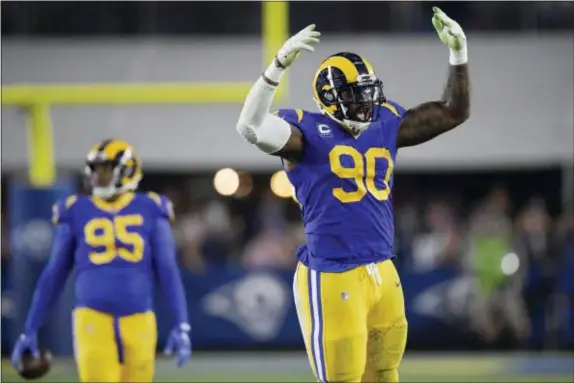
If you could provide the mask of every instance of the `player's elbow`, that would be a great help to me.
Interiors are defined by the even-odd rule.
[[[459,125],[463,123],[469,119],[470,117],[470,108],[467,108],[463,110],[455,117],[457,118],[457,122]]]
[[[455,126],[462,124],[470,118],[470,104],[459,104],[449,105],[449,114],[452,121]]]
[[[260,125],[256,126],[246,123],[240,118],[236,126],[237,130],[246,141],[256,146],[262,151],[268,154],[274,153],[280,150],[285,146],[291,135],[291,128],[289,124],[281,118],[273,114],[267,114]]]
[[[251,144],[256,144],[258,139],[257,140],[257,135],[255,131],[251,125],[245,122],[240,119],[237,123],[236,125],[236,129],[239,134],[248,142]]]
[[[461,123],[466,121],[470,118],[471,114],[470,106],[466,108],[463,114]]]

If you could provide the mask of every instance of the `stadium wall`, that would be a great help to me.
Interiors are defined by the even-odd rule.
[[[514,165],[546,165],[572,161],[574,135],[573,118],[573,37],[564,35],[500,37],[469,35],[473,87],[473,115],[463,128],[423,146],[402,151],[398,169],[492,167]],[[261,49],[259,39],[235,39],[116,40],[4,40],[2,48],[2,84],[82,83],[90,82],[219,81],[254,81],[261,69]],[[55,132],[56,161],[59,167],[76,168],[78,160],[94,141],[111,136],[122,137],[132,142],[146,160],[146,166],[177,169],[214,168],[229,165],[254,169],[273,169],[279,166],[276,159],[259,153],[241,140],[233,128],[241,105],[192,106],[60,107],[52,109]],[[324,57],[338,51],[351,49],[370,58],[384,82],[387,96],[408,107],[440,96],[445,79],[448,53],[435,37],[402,37],[381,35],[358,38],[327,36],[313,55],[305,55],[292,70],[290,96],[280,107],[300,107],[314,110],[310,85],[315,69]],[[2,158],[4,169],[20,168],[26,165],[26,138],[22,114],[16,108],[2,107]]]
[[[189,307],[190,321],[194,329],[194,347],[199,350],[272,350],[303,349],[303,344],[292,295],[293,271],[251,271],[221,268],[213,269],[202,275],[182,274]],[[454,268],[440,267],[430,271],[419,273],[408,271],[401,272],[401,277],[409,322],[409,349],[422,350],[479,350],[487,348],[508,348],[514,345],[512,337],[504,336],[498,343],[486,345],[473,330],[474,279],[459,273]],[[64,294],[40,333],[40,341],[59,355],[72,354],[71,324],[71,312],[73,305],[73,283],[71,278]],[[3,302],[11,310],[5,310],[2,317],[4,350],[9,351],[21,330],[29,300],[23,295],[31,296],[31,291],[15,290],[8,288],[3,293]],[[158,292],[156,302],[159,332],[159,347],[164,344],[173,324],[171,310]],[[43,264],[37,251],[27,251],[27,255],[35,257],[36,262],[31,263],[27,273],[20,273],[21,285],[32,287],[41,270]],[[571,347],[574,343],[574,321],[564,320],[559,328],[561,348]],[[543,326],[534,326],[530,341],[537,342],[544,337]],[[533,315],[545,315],[540,307]]]

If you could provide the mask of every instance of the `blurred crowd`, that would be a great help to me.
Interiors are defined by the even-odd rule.
[[[396,263],[401,272],[424,273],[440,268],[454,268],[462,275],[473,276],[475,281],[471,315],[474,327],[487,342],[495,342],[503,330],[510,330],[519,347],[527,347],[530,338],[531,320],[539,320],[547,330],[547,338],[538,340],[532,347],[551,347],[560,318],[574,295],[574,215],[571,204],[552,217],[543,198],[531,197],[521,206],[511,206],[511,200],[505,188],[495,186],[481,199],[469,206],[463,206],[455,199],[430,199],[422,203],[402,203],[396,210]],[[216,198],[186,199],[181,189],[169,189],[165,191],[175,203],[177,220],[174,227],[181,265],[191,273],[200,274],[210,267],[241,267],[253,270],[269,268],[282,269],[293,269],[296,263],[295,250],[304,240],[304,231],[299,217],[292,212],[299,207],[293,200],[278,198],[269,191],[263,192],[253,208],[252,214],[234,213],[225,200]],[[539,312],[541,304],[547,314],[542,318],[533,318],[532,313]]]
[[[495,187],[466,214],[461,214],[460,208],[445,200],[432,201],[419,211],[414,206],[406,206],[397,212],[397,234],[403,247],[399,249],[397,261],[401,268],[423,273],[439,267],[456,268],[462,274],[475,277],[471,317],[477,330],[487,342],[494,342],[504,328],[510,330],[521,346],[526,346],[532,324],[529,318],[543,322],[548,334],[546,339],[540,339],[536,347],[552,347],[549,343],[556,342],[557,323],[569,304],[574,291],[574,215],[571,205],[564,208],[562,212],[554,218],[550,216],[543,200],[534,197],[518,209],[516,214],[512,215],[509,196],[504,189]],[[531,314],[538,311],[542,304],[546,315],[542,318],[534,318]]]
[[[188,268],[191,272],[200,273],[210,266],[240,266],[252,269],[271,268],[280,268],[293,269],[296,263],[294,255],[296,247],[304,241],[304,235],[301,223],[288,221],[285,215],[286,205],[296,202],[281,199],[268,192],[263,195],[257,207],[251,225],[240,216],[231,214],[229,208],[223,201],[216,199],[204,201],[200,203],[192,202],[184,205],[183,209],[176,208],[177,221],[174,226],[174,231],[182,265]],[[172,199],[180,200],[175,192],[168,192]]]

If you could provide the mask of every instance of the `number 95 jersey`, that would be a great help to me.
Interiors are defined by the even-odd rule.
[[[301,160],[293,167],[284,167],[288,177],[295,189],[296,197],[301,206],[307,243],[298,248],[297,255],[302,263],[312,269],[325,272],[342,272],[364,264],[383,261],[393,257],[394,227],[391,191],[393,184],[393,172],[397,152],[396,143],[397,133],[404,109],[397,104],[390,102],[379,105],[381,117],[356,138],[339,124],[322,114],[290,109],[278,110],[277,115],[300,129],[304,137],[304,150]]]
[[[152,255],[153,230],[157,220],[173,219],[171,202],[164,197],[153,193],[125,193],[112,203],[91,196],[71,196],[65,201],[54,205],[54,224],[68,225],[74,244],[73,264],[76,270],[75,281],[75,307],[86,307],[99,311],[120,316],[149,311],[153,309],[154,284],[154,264]]]

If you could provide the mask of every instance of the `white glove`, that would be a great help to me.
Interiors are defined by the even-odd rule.
[[[298,58],[301,51],[304,50],[309,52],[313,52],[315,47],[312,47],[320,41],[318,37],[322,34],[315,30],[315,24],[311,24],[287,40],[277,54],[277,58],[279,62],[284,68],[288,68]]]
[[[314,52],[314,47],[319,41],[320,32],[315,31],[315,25],[311,24],[287,40],[278,52],[274,61],[265,72],[266,77],[272,81],[278,83],[281,77],[283,70],[292,65],[295,60],[299,57],[301,51]]]
[[[441,10],[437,7],[433,7],[433,12],[432,23],[437,32],[440,39],[443,44],[447,45],[450,50],[450,58],[449,60],[451,65],[457,65],[464,64],[468,61],[466,37],[460,25],[455,21],[450,18]]]

